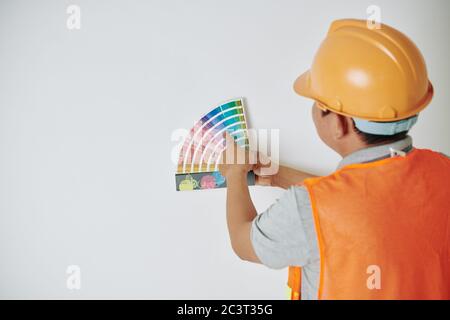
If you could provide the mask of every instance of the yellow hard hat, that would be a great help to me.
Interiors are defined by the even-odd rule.
[[[433,87],[428,78],[427,71],[424,59],[419,50],[409,38],[397,30],[384,24],[380,24],[380,29],[369,29],[365,20],[344,19],[332,23],[326,38],[322,43],[314,59],[311,69],[303,74],[295,81],[294,89],[299,95],[315,99],[321,107],[340,114],[365,120],[380,122],[390,122],[409,118],[417,114],[429,104],[433,95]]]

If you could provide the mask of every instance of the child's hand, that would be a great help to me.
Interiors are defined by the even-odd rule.
[[[226,150],[222,153],[220,162],[219,166],[219,170],[223,176],[227,179],[231,176],[242,175],[246,176],[249,171],[253,170],[254,166],[251,162],[252,155],[255,158],[255,154],[245,148],[239,147],[235,142],[232,136],[227,132],[226,135]]]
[[[267,156],[261,153],[258,153],[258,160],[256,165],[254,165],[253,170],[255,174],[256,181],[256,185],[265,186],[273,186],[274,184],[274,180],[275,174],[271,174],[271,175],[264,174],[265,170],[263,169],[268,168],[270,168],[271,164],[271,159]]]
[[[240,147],[235,143],[233,138],[226,132],[226,138],[227,148],[230,152],[226,151],[222,153],[221,161],[219,165],[219,169],[222,175],[226,178],[231,175],[233,176],[246,175],[249,171],[253,170],[255,174],[256,185],[265,186],[273,186],[275,174],[268,175],[263,173],[269,171],[265,168],[270,168],[272,164],[270,158],[263,154],[248,150]],[[231,159],[227,162],[227,154]],[[234,152],[230,151],[234,148]]]

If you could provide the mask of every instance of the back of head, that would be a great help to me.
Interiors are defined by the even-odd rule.
[[[331,25],[327,35],[317,52],[310,69],[299,77],[294,84],[294,89],[298,94],[315,100],[319,108],[352,118],[355,130],[366,144],[376,144],[401,139],[416,122],[418,113],[430,103],[433,95],[433,86],[429,80],[424,59],[416,45],[403,33],[385,24],[381,24],[379,29],[370,28],[365,20],[345,19],[334,21]]]

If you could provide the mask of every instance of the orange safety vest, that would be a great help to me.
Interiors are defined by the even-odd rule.
[[[318,299],[450,299],[450,160],[441,154],[428,150],[414,149],[404,157],[395,157],[368,163],[347,165],[329,176],[308,179],[302,184],[307,188],[311,202],[320,255],[320,274],[318,292]],[[291,299],[299,300],[301,291],[301,269],[297,267],[289,267],[288,285],[291,290]]]

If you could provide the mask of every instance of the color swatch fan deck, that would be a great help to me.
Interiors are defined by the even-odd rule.
[[[227,132],[232,136],[239,147],[249,148],[249,141],[243,99],[237,99],[229,101],[218,106],[209,112],[200,119],[189,132],[184,142],[179,155],[178,166],[175,177],[177,191],[182,191],[208,189],[226,187],[226,180],[218,170],[218,166],[222,152],[226,149],[225,133]],[[256,179],[252,171],[248,175],[248,185],[254,185]]]

